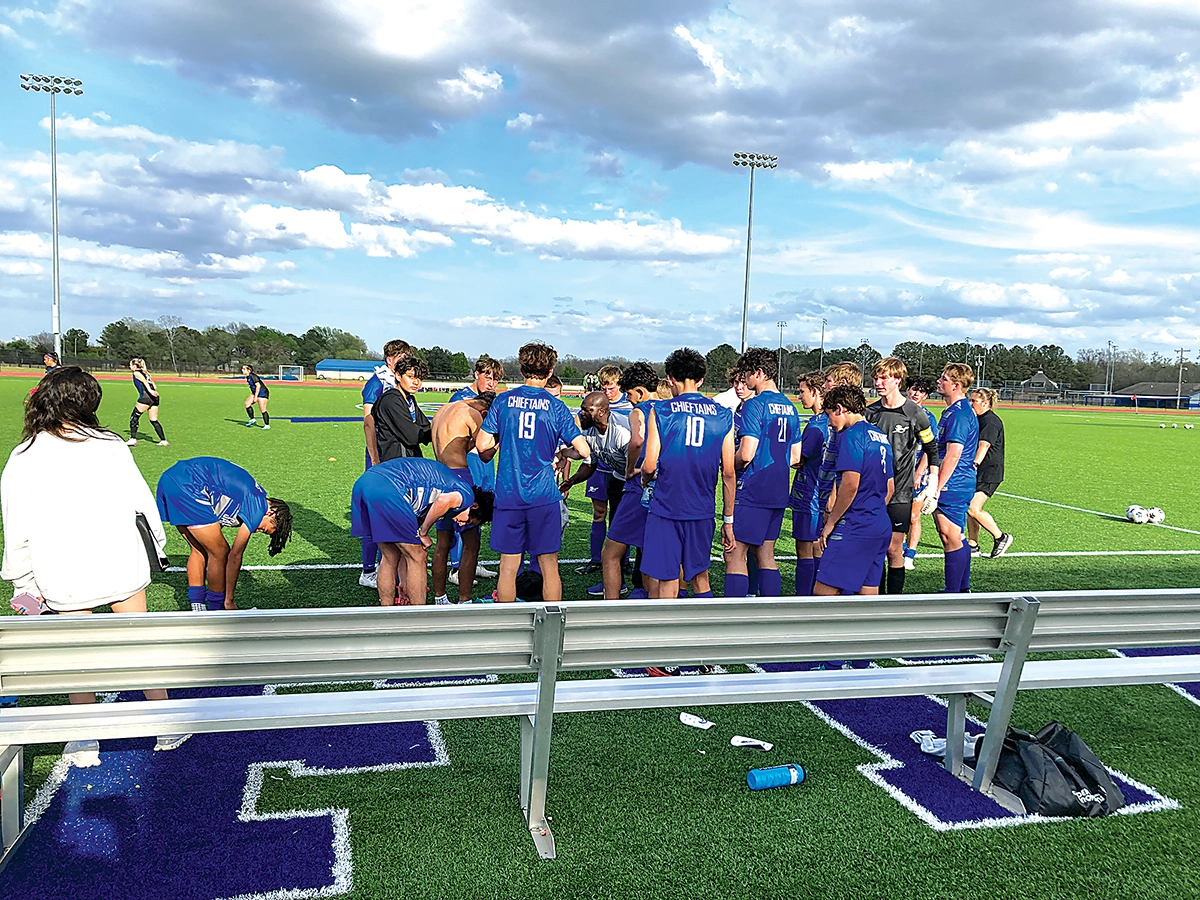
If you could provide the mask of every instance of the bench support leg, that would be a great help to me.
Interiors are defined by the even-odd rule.
[[[555,842],[545,812],[557,669],[562,655],[564,615],[558,606],[547,606],[535,619],[534,662],[539,667],[537,708],[534,717],[521,717],[521,806],[534,843],[541,858],[550,860],[556,856]]]
[[[982,740],[983,748],[977,759],[972,783],[973,789],[986,793],[990,791],[1019,686],[1023,666],[1028,650],[1036,617],[1040,604],[1036,598],[1018,597],[1011,602],[1005,633],[1000,645],[1005,655],[985,734]]]
[[[957,776],[961,773],[963,762],[963,746],[965,734],[966,698],[964,694],[953,694],[948,696],[948,703],[946,737],[946,751],[944,759],[945,767],[950,774]]]
[[[0,746],[0,837],[2,837],[2,850],[7,851],[15,843],[22,828],[23,810],[23,747],[19,745]]]

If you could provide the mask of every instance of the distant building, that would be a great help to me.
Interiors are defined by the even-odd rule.
[[[1044,402],[1061,398],[1063,392],[1059,384],[1048,378],[1040,368],[1032,377],[1021,382],[1017,390],[1015,399],[1019,401],[1031,401]]]
[[[1180,407],[1198,408],[1200,404],[1200,393],[1200,383],[1192,383],[1184,382],[1181,387],[1178,382],[1140,382],[1113,392],[1113,396],[1130,399],[1121,405],[1156,408],[1176,408],[1178,398]]]

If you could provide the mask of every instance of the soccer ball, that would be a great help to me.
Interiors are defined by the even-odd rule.
[[[1146,524],[1149,520],[1149,512],[1144,508],[1138,505],[1130,505],[1126,511],[1126,519],[1136,524]]]
[[[1147,510],[1148,520],[1149,523],[1159,525],[1165,521],[1165,512],[1160,508],[1154,507]]]
[[[1172,423],[1171,427],[1173,428],[1171,429],[1176,429],[1178,428],[1178,424],[1176,423]]]
[[[1185,430],[1193,430],[1194,426],[1193,424],[1189,423],[1184,426]]]
[[[1165,423],[1159,423],[1158,427],[1161,429],[1165,429],[1166,426]]]

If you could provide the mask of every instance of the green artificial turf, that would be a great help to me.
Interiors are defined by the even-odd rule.
[[[549,803],[560,857],[539,862],[521,819],[517,798],[517,727],[512,720],[443,722],[451,766],[354,776],[269,780],[259,807],[264,810],[349,808],[355,869],[355,898],[894,897],[1190,897],[1200,882],[1200,792],[1193,749],[1200,744],[1200,710],[1163,686],[1024,693],[1019,695],[1013,723],[1032,730],[1055,718],[1080,732],[1105,762],[1181,802],[1181,810],[1067,823],[941,833],[932,830],[856,771],[876,759],[796,704],[699,709],[723,727],[704,733],[679,726],[676,710],[561,715],[555,720]],[[1163,507],[1167,524],[1200,533],[1200,489],[1194,476],[1200,432],[1182,429],[1191,418],[1115,412],[1000,408],[1007,432],[1006,494],[1082,508],[1082,512],[998,495],[987,505],[1003,528],[1017,535],[1012,556],[973,564],[973,585],[978,591],[1197,586],[1200,557],[1180,555],[1115,555],[1122,551],[1200,550],[1200,534],[1129,524],[1120,519],[1128,503]],[[265,538],[253,539],[244,562],[285,568],[243,572],[238,589],[239,605],[264,608],[373,605],[375,592],[358,587],[356,569],[305,571],[286,567],[306,563],[358,563],[360,544],[349,536],[348,497],[363,464],[362,430],[357,423],[291,424],[285,416],[356,416],[358,389],[272,384],[272,431],[244,427],[245,386],[163,383],[162,417],[170,447],[144,441],[132,450],[150,486],[178,458],[220,455],[246,467],[273,495],[289,500],[295,517],[295,538],[280,557],[268,558]],[[771,761],[800,761],[811,773],[801,787],[754,793],[745,788],[745,772],[761,760],[728,747],[730,729],[776,742]],[[35,380],[6,376],[0,379],[0,446],[13,447],[19,439],[21,401]],[[935,532],[927,520],[920,558],[908,581],[911,592],[941,590],[941,565]],[[590,508],[579,486],[573,495],[563,558],[586,557]],[[123,432],[134,396],[131,385],[106,381],[102,421]],[[151,609],[186,609],[184,575],[166,573],[149,590]],[[47,745],[27,754],[29,790],[41,783],[61,748]],[[563,567],[565,598],[578,600],[598,577],[577,575],[572,565]],[[187,555],[183,540],[172,532],[168,550],[177,566]],[[779,553],[790,554],[790,522],[786,522]],[[1097,553],[1112,555],[1024,556],[1019,553]],[[11,596],[11,586],[0,582],[0,602]],[[719,595],[722,566],[716,563],[714,583]],[[783,563],[786,588],[794,567]]]

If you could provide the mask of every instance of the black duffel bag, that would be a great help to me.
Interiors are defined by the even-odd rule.
[[[1051,817],[1095,817],[1107,815],[1125,806],[1126,801],[1104,766],[1080,737],[1056,720],[1046,725],[1035,735],[1010,727],[1005,736],[993,783],[1020,798],[1028,812]]]

